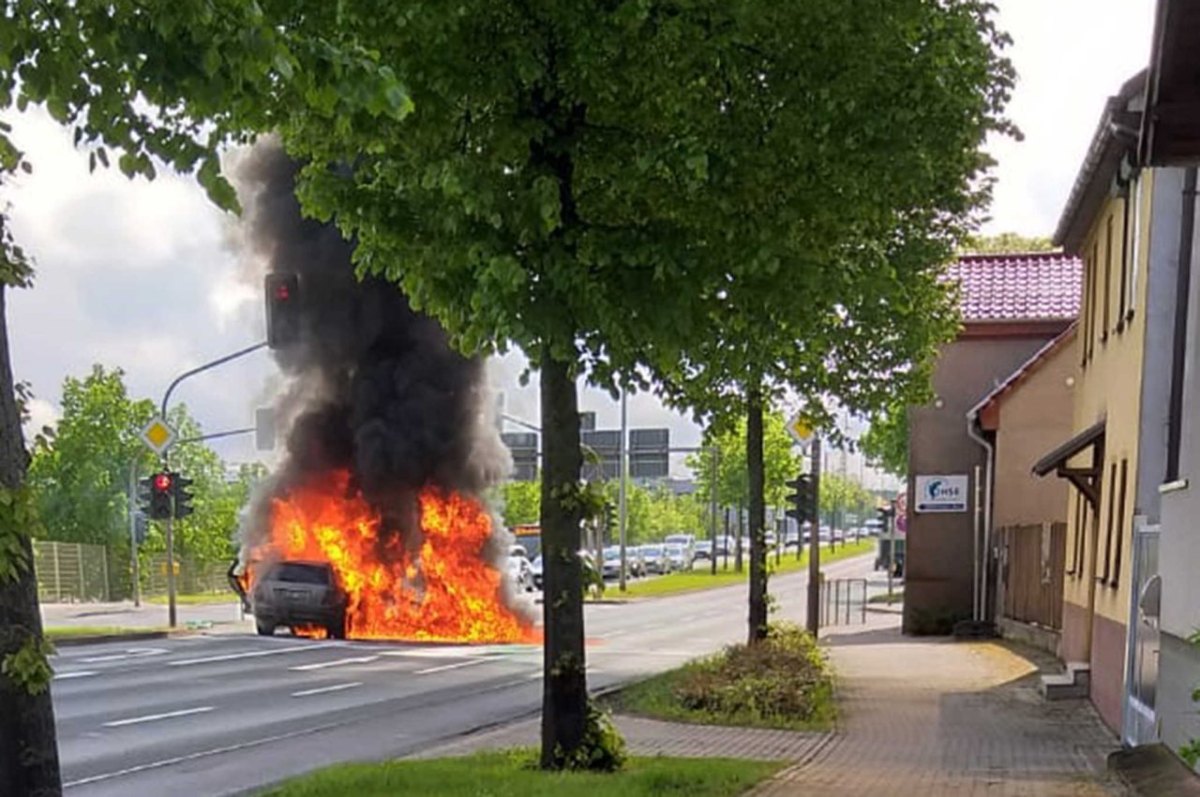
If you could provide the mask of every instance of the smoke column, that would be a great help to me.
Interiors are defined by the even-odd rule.
[[[342,468],[351,472],[351,490],[358,491],[381,514],[385,535],[401,535],[407,551],[419,550],[420,540],[416,495],[423,486],[434,485],[477,496],[507,474],[512,464],[494,423],[482,359],[463,357],[450,347],[445,331],[432,319],[413,311],[396,285],[374,278],[357,280],[351,261],[352,247],[333,226],[302,217],[293,189],[297,168],[272,138],[258,142],[236,169],[235,179],[244,208],[242,231],[245,252],[274,273],[298,274],[302,328],[300,343],[274,353],[288,383],[275,400],[277,424],[287,431],[284,459],[253,499],[240,530],[242,554],[267,539],[271,499],[318,475]],[[506,554],[507,533],[497,522],[485,556],[497,564]]]

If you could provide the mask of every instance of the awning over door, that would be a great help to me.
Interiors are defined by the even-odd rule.
[[[1100,485],[1104,457],[1105,421],[1100,421],[1064,442],[1035,463],[1032,470],[1035,475],[1042,477],[1053,471],[1061,478],[1066,478],[1085,496],[1094,511],[1098,509]],[[1084,467],[1069,467],[1069,461],[1089,448],[1092,450],[1091,465]]]

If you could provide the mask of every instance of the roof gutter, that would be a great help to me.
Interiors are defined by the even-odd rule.
[[[985,475],[983,481],[986,488],[986,493],[982,501],[982,528],[979,528],[979,497],[978,480],[976,489],[977,515],[976,548],[974,558],[974,575],[975,595],[973,619],[977,622],[985,622],[988,615],[987,606],[988,569],[990,564],[990,557],[989,553],[992,534],[992,498],[994,475],[995,447],[983,434],[979,425],[979,414],[989,401],[989,396],[966,413],[966,429],[968,436],[986,452]]]

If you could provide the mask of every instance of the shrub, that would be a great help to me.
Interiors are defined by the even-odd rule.
[[[689,710],[739,718],[759,724],[823,722],[831,718],[833,678],[825,655],[808,633],[791,624],[772,624],[766,640],[753,645],[730,646],[720,653],[687,666],[676,683],[673,693],[681,705]]]
[[[620,770],[624,765],[626,758],[626,749],[624,741],[608,713],[589,700],[587,711],[586,726],[581,744],[568,756],[561,749],[556,750],[555,769],[612,772]]]

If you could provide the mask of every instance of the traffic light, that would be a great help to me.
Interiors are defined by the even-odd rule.
[[[618,531],[616,524],[616,517],[612,503],[606,503],[604,507],[604,528],[606,539],[610,542],[615,539]]]
[[[194,507],[190,504],[194,496],[187,488],[193,484],[193,480],[173,472],[172,479],[174,506],[174,517],[178,519],[186,517],[194,512]]]
[[[134,522],[134,539],[137,544],[141,545],[145,542],[149,528],[149,521],[146,515],[140,511],[135,515]]]
[[[786,510],[786,515],[796,520],[800,523],[813,520],[815,515],[814,496],[812,485],[812,477],[808,474],[801,474],[795,479],[784,483],[793,491],[787,497],[792,506]]]
[[[151,519],[160,520],[168,518],[172,516],[173,480],[173,474],[166,472],[159,472],[141,480],[141,499],[146,502],[142,508],[146,516]]]
[[[273,349],[282,348],[296,343],[301,339],[299,277],[295,274],[270,273],[265,278],[267,337],[268,346]]]

